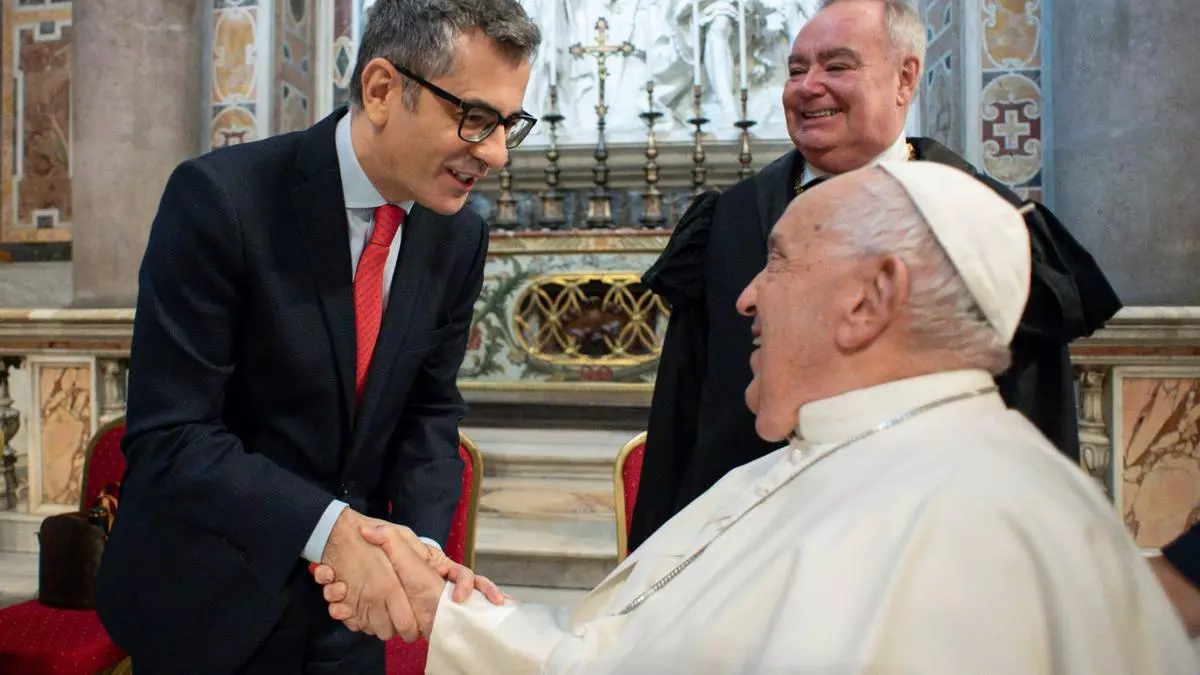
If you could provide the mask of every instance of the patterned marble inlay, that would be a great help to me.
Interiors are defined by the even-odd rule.
[[[211,147],[215,148],[252,141],[259,137],[257,114],[257,100],[260,90],[258,82],[258,30],[259,10],[257,1],[217,0],[213,15],[211,65]]]
[[[1042,196],[1045,151],[1042,144],[1044,96],[1041,84],[1043,63],[1043,3],[1039,0],[981,0],[982,43],[980,47],[982,71],[979,75],[982,125],[980,168],[994,178],[1008,185],[1025,198],[1038,199]]]
[[[1124,450],[1124,468],[1120,475],[1122,507],[1126,524],[1140,546],[1156,548],[1167,543],[1200,518],[1200,383],[1200,379],[1125,378],[1121,383],[1121,446]]]
[[[960,74],[962,67],[962,33],[961,22],[957,20],[957,13],[961,11],[960,6],[951,0],[933,0],[925,5],[925,21],[927,32],[927,62],[921,102],[923,110],[923,135],[933,138],[958,153],[964,153],[964,139],[961,101],[963,82]]]
[[[333,105],[335,109],[347,104],[349,82],[355,65],[357,36],[353,35],[353,16],[356,10],[356,0],[334,0],[334,42],[332,62],[330,66],[333,70],[332,80],[333,94]]]
[[[43,365],[37,370],[41,435],[41,504],[76,505],[80,498],[82,469],[86,447],[92,432],[92,388],[90,367],[83,365],[60,366]]]
[[[70,168],[72,13],[70,3],[46,3],[13,7],[11,0],[5,0],[2,27],[3,37],[2,109],[3,167],[0,188],[0,241],[16,243],[56,243],[69,241],[72,216]]]
[[[276,4],[275,96],[276,94],[274,132],[280,134],[307,129],[314,121],[313,99],[315,94],[314,43],[314,33],[313,0],[286,0]]]

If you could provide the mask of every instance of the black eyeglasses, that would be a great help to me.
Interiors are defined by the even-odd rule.
[[[523,112],[513,114],[505,118],[496,110],[486,105],[467,102],[416,75],[406,68],[392,63],[398,72],[460,109],[461,113],[458,130],[459,138],[470,143],[478,143],[488,138],[497,127],[504,125],[506,137],[506,148],[511,149],[516,148],[526,137],[533,127],[537,119]]]

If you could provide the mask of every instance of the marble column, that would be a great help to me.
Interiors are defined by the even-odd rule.
[[[1195,0],[1161,0],[1154,2],[1131,2],[1127,0],[1055,0],[1052,7],[1052,142],[1054,165],[1051,172],[1052,198],[1056,212],[1099,261],[1127,305],[1200,305],[1200,280],[1195,271],[1200,248],[1200,228],[1195,214],[1200,193],[1200,157],[1194,145],[1200,136],[1200,88],[1195,85],[1195,63],[1200,60],[1200,15]]]
[[[201,134],[201,106],[204,2],[200,0],[91,0],[74,4],[73,100],[73,237],[74,305],[82,307],[131,307],[136,299],[138,270],[148,234],[166,180],[179,162],[198,153]]]

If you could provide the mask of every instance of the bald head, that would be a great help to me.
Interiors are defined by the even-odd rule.
[[[942,166],[917,162],[860,169],[834,178],[804,193],[791,203],[771,233],[767,265],[739,298],[739,311],[755,317],[753,329],[761,344],[750,361],[755,377],[747,391],[747,405],[756,413],[758,433],[768,440],[782,439],[795,427],[798,408],[805,403],[852,390],[927,373],[967,368],[1001,372],[1009,363],[1007,343],[1023,308],[1027,286],[1014,281],[1028,277],[1028,243],[1021,218],[1014,209],[971,176]],[[922,189],[935,188],[945,199],[947,207],[931,207]],[[997,257],[994,264],[979,259],[985,252]]]

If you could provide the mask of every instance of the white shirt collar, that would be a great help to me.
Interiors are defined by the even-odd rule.
[[[893,144],[867,163],[865,166],[872,166],[884,161],[907,161],[909,154],[907,137],[902,132]],[[801,185],[806,184],[817,178],[830,175],[831,173],[817,168],[806,161],[802,176]]]
[[[363,170],[354,150],[351,132],[351,113],[347,112],[337,124],[335,139],[344,202],[347,209],[373,209],[388,203],[374,186]],[[412,210],[413,201],[409,200],[398,204],[406,213]]]
[[[801,407],[798,417],[797,435],[802,439],[815,444],[844,441],[886,420],[942,398],[986,388],[995,385],[993,377],[984,370],[968,369],[934,373],[889,382],[848,392],[828,398],[812,402]]]

